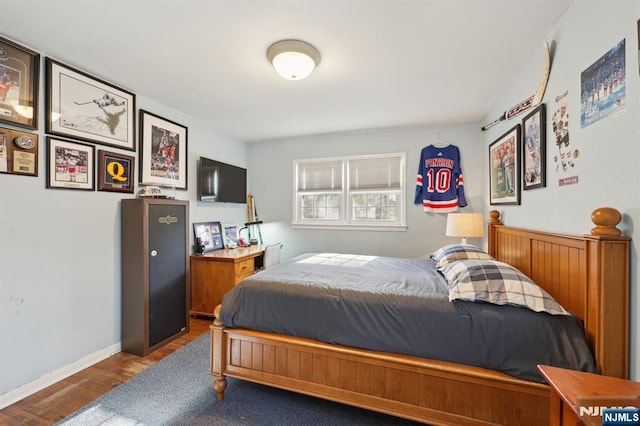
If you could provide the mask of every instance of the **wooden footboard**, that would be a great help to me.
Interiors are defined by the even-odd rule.
[[[549,422],[549,389],[546,385],[520,380],[504,374],[483,369],[407,356],[357,349],[305,339],[249,330],[228,328],[216,320],[211,327],[211,372],[217,397],[222,400],[226,386],[226,376],[247,380],[413,420],[439,425],[481,425],[492,424],[515,425],[543,425]]]

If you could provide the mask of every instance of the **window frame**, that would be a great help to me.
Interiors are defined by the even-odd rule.
[[[353,230],[394,231],[404,231],[408,228],[406,224],[407,198],[406,151],[392,153],[361,155],[293,160],[292,228],[296,229]],[[373,159],[395,159],[399,162],[399,189],[379,188],[351,189],[350,184],[350,162]],[[389,193],[397,194],[398,198],[396,212],[396,219],[392,221],[382,220],[358,220],[353,217],[353,194],[368,193],[380,194]],[[299,190],[300,166],[315,163],[341,162],[341,189],[317,190]],[[339,216],[338,220],[322,219],[301,219],[303,206],[301,196],[306,195],[312,195],[337,194],[341,197]]]

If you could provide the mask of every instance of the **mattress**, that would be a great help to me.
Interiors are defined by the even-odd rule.
[[[496,370],[522,379],[544,383],[536,368],[537,363],[595,373],[595,363],[585,338],[581,319],[571,315],[551,315],[516,306],[449,300],[447,283],[431,260],[383,257],[330,253],[307,253],[255,274],[240,283],[224,296],[220,319],[226,326],[264,331],[313,339],[324,342],[360,348],[415,356]]]

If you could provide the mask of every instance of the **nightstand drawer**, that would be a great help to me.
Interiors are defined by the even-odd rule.
[[[193,254],[190,258],[191,299],[190,308],[190,314],[203,316],[214,317],[215,308],[221,304],[225,294],[241,281],[255,273],[256,265],[263,265],[264,250],[262,245],[232,249],[223,249],[197,255]]]
[[[254,258],[241,261],[234,264],[234,271],[237,278],[243,278],[254,273],[255,266],[254,265]]]

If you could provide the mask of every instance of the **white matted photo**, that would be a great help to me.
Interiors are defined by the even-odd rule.
[[[46,63],[47,76],[46,119],[46,132],[62,136],[85,140],[91,142],[135,151],[135,95],[129,92],[81,71],[47,58]]]
[[[144,110],[140,110],[140,182],[164,187],[180,189],[187,189],[187,146],[188,128]]]
[[[47,188],[53,188],[87,190],[93,191],[95,188],[95,147],[91,145],[49,137],[47,139]]]

